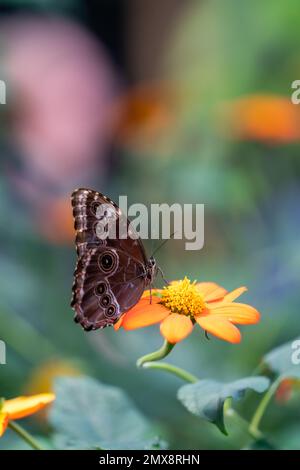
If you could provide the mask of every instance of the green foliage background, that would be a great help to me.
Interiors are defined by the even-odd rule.
[[[176,119],[176,130],[170,129],[146,148],[119,148],[121,162],[100,190],[116,200],[119,194],[127,194],[129,202],[205,203],[205,248],[198,252],[187,252],[180,241],[170,241],[159,254],[158,260],[167,278],[174,279],[187,275],[192,279],[215,281],[229,289],[246,284],[250,290],[243,298],[262,312],[262,323],[243,329],[243,342],[237,346],[214,339],[207,341],[199,328],[190,338],[176,346],[169,360],[200,377],[218,382],[231,382],[250,375],[268,351],[299,334],[300,223],[299,208],[300,187],[299,143],[273,144],[267,142],[231,140],[220,135],[214,118],[218,103],[250,94],[269,93],[290,97],[292,81],[299,78],[300,66],[299,45],[300,15],[297,1],[272,2],[228,0],[188,2],[170,37],[167,52],[162,58],[162,79],[179,84],[182,98]],[[136,371],[135,362],[138,357],[159,347],[161,340],[157,327],[131,332],[105,330],[86,334],[73,324],[69,304],[75,258],[74,246],[60,247],[49,244],[35,231],[26,211],[15,199],[3,170],[0,186],[1,239],[0,258],[0,336],[7,344],[8,366],[0,366],[1,396],[10,397],[24,393],[35,368],[46,368],[49,360],[71,364],[80,372],[102,382],[98,384],[91,379],[83,380],[73,393],[71,379],[67,382],[49,420],[55,429],[55,440],[49,441],[49,425],[32,420],[25,423],[33,432],[45,436],[45,446],[64,445],[69,426],[74,430],[71,446],[79,437],[82,445],[91,414],[105,420],[106,412],[97,398],[97,387],[102,388],[99,397],[111,392],[120,408],[109,419],[111,428],[95,427],[93,445],[138,447],[154,445],[152,439],[158,436],[173,449],[239,448],[246,443],[242,431],[232,424],[226,437],[209,423],[187,412],[177,399],[179,380],[156,371]],[[283,405],[274,403],[263,421],[263,428],[284,448],[299,448],[299,397]],[[64,13],[81,19],[82,4],[70,1]],[[19,442],[9,431],[0,442],[2,448],[18,448]],[[254,395],[247,395],[242,407],[245,417],[249,419],[254,409]],[[44,8],[56,11],[57,3],[48,1]],[[36,2],[16,2],[28,10]],[[65,407],[72,419],[65,418],[61,407]],[[135,407],[132,411],[125,395]],[[4,12],[7,2],[0,2]],[[89,396],[84,392],[89,383]]]

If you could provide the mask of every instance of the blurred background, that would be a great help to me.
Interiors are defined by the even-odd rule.
[[[299,208],[300,188],[300,107],[291,103],[291,83],[300,77],[300,15],[297,0],[281,2],[201,0],[67,0],[63,2],[56,0],[0,0],[0,78],[7,84],[7,104],[0,106],[1,169],[0,184],[1,236],[0,253],[0,338],[7,343],[7,366],[0,366],[1,395],[7,397],[50,390],[55,376],[88,374],[104,382],[122,387],[142,411],[155,423],[171,449],[239,448],[244,437],[235,429],[225,438],[212,426],[190,415],[175,399],[179,380],[154,371],[136,371],[135,360],[161,345],[157,326],[133,332],[107,330],[85,333],[73,323],[73,313],[69,305],[75,260],[74,233],[69,196],[78,185],[97,189],[117,201],[120,194],[128,194],[128,203],[205,203],[205,247],[200,251],[184,251],[184,241],[172,240],[158,253],[158,262],[169,279],[187,275],[192,279],[218,282],[228,289],[247,284],[249,291],[242,299],[256,306],[262,313],[261,324],[245,328],[243,342],[237,346],[214,339],[207,341],[200,329],[174,349],[169,360],[199,376],[227,381],[251,374],[263,355],[273,347],[299,335],[300,220]],[[264,428],[288,447],[299,448],[300,408],[275,403],[273,413],[265,417]],[[2,448],[13,448],[15,438],[9,432],[0,442]],[[46,425],[41,419],[27,423],[33,430],[44,431]],[[242,411],[246,418],[250,416],[253,406],[251,400]],[[151,243],[145,243],[149,253]]]

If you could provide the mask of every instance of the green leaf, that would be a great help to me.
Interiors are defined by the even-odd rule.
[[[190,412],[216,425],[222,433],[227,434],[224,422],[224,404],[227,398],[231,398],[235,400],[241,399],[244,395],[246,390],[250,389],[260,393],[264,392],[269,386],[269,379],[261,376],[244,378],[230,383],[222,383],[211,380],[201,380],[194,384],[185,385],[178,390],[178,398]]]
[[[153,437],[153,430],[148,422],[136,408],[121,389],[103,384],[89,377],[82,377],[70,378],[64,377],[57,380],[55,389],[56,399],[50,413],[50,422],[55,431],[54,440],[55,447],[62,449],[142,449],[157,448],[158,440]]]
[[[293,340],[282,345],[274,349],[266,355],[263,359],[263,363],[272,371],[284,378],[290,377],[291,378],[300,378],[300,337],[298,337]]]

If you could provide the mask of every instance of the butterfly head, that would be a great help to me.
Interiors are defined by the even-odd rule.
[[[158,271],[158,267],[155,258],[152,256],[151,256],[148,261],[146,267],[146,276],[147,284],[152,284],[156,276]]]

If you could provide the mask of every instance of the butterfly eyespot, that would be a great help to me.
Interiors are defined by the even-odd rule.
[[[96,216],[97,215],[97,211],[101,204],[102,203],[96,202],[95,201],[91,203],[90,210],[92,214],[92,215]]]
[[[114,316],[114,315],[116,311],[116,309],[114,305],[110,305],[106,310],[105,314],[107,317],[111,317]]]
[[[108,295],[103,295],[100,300],[100,304],[102,307],[106,307],[110,304],[111,300],[111,297]]]
[[[118,262],[118,258],[115,252],[111,251],[106,251],[100,255],[98,261],[99,266],[102,271],[106,273],[110,273],[114,272],[117,266]]]
[[[106,292],[106,288],[107,288],[105,283],[103,282],[99,283],[95,288],[95,293],[97,296],[101,296],[102,295]]]
[[[108,269],[108,271],[111,267],[113,263],[113,259],[111,255],[109,254],[105,254],[101,259],[101,264],[104,270]]]

